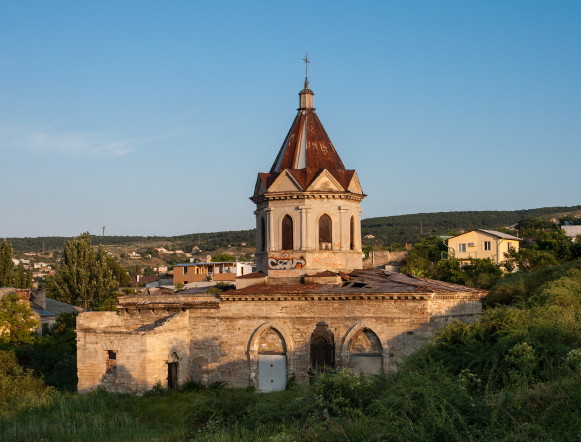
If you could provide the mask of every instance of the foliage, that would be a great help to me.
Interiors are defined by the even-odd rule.
[[[477,323],[457,323],[446,327],[426,349],[418,353],[415,358],[430,361],[442,361],[452,374],[457,375],[466,369],[482,380],[483,388],[494,392],[508,387],[525,386],[538,381],[548,382],[559,373],[569,352],[581,347],[581,268],[570,268],[561,272],[553,272],[553,277],[522,298],[513,298],[514,305],[487,309]]]
[[[28,407],[43,405],[49,403],[55,392],[53,388],[45,386],[44,382],[40,379],[34,376],[31,370],[26,370],[18,365],[13,351],[0,351],[0,417],[12,414]]]
[[[8,287],[12,286],[12,270],[13,266],[12,257],[12,247],[9,242],[4,238],[1,244],[0,242],[0,287]]]
[[[19,345],[32,342],[38,325],[38,321],[35,317],[29,302],[16,293],[7,293],[0,300],[0,344],[9,345]]]
[[[5,238],[0,245],[0,287],[30,288],[32,285],[32,271],[29,269],[25,269],[23,264],[19,263],[15,270],[12,258],[12,246]]]
[[[91,245],[91,237],[87,232],[76,238],[66,241],[62,259],[58,266],[54,275],[47,278],[47,295],[67,303],[82,307],[87,310],[97,309],[109,306],[115,303],[118,295],[119,281],[115,276],[119,269],[114,269],[110,266],[115,262],[108,257],[104,247],[100,246],[95,250]]]
[[[442,254],[447,251],[447,246],[441,238],[437,236],[432,236],[428,238],[419,238],[408,254],[405,265],[401,271],[416,276],[431,278],[436,276],[436,263],[442,259]]]
[[[76,364],[76,335],[75,331],[76,319],[75,314],[62,314],[57,317],[56,323],[50,329],[48,335],[36,339],[33,343],[21,346],[14,349],[20,365],[28,369],[32,369],[35,374],[42,376],[47,385],[53,386],[64,391],[75,391],[77,383]]]
[[[232,262],[236,261],[236,256],[230,254],[224,253],[223,254],[219,254],[212,257],[211,261],[214,262]]]

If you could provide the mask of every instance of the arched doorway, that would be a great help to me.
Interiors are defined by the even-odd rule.
[[[258,390],[264,392],[285,390],[286,386],[287,373],[286,344],[284,339],[280,333],[275,329],[271,327],[263,332],[258,342]]]
[[[311,369],[315,371],[319,371],[335,367],[335,349],[334,336],[327,322],[321,321],[316,324],[316,327],[311,336],[310,343],[310,353]]]
[[[167,384],[168,388],[177,388],[178,384],[178,380],[179,360],[178,356],[176,352],[172,352],[169,357],[167,364],[168,373],[167,378]]]
[[[370,328],[361,328],[353,337],[349,345],[349,366],[355,373],[368,374],[377,374],[381,372],[382,366],[382,353],[383,349],[379,338]]]

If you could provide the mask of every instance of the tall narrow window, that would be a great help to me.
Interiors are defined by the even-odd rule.
[[[260,227],[260,238],[259,251],[265,251],[266,249],[266,228],[265,221],[263,216],[261,216],[259,229]]]
[[[350,220],[350,250],[355,250],[355,221],[353,215]]]
[[[285,215],[282,221],[282,250],[294,250],[293,225],[293,221],[290,215]]]
[[[319,220],[319,250],[332,250],[332,223],[331,219],[327,214],[323,214]]]

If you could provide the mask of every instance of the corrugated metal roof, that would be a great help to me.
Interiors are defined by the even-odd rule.
[[[492,230],[476,229],[475,230],[490,234],[498,237],[504,239],[508,239],[521,241],[522,239],[515,236],[500,232]]]
[[[373,269],[369,270],[355,270],[348,275],[349,280],[343,282],[340,286],[329,284],[305,284],[283,285],[256,285],[224,292],[221,297],[226,298],[230,296],[247,295],[284,295],[307,294],[389,294],[393,295],[400,294],[414,294],[423,293],[430,294],[455,292],[481,296],[488,292],[483,290],[435,280],[410,276],[399,273]]]

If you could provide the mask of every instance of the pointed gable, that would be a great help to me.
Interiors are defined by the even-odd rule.
[[[323,169],[318,175],[312,182],[307,189],[307,191],[344,191],[344,189],[341,185],[333,176],[327,169]]]
[[[286,170],[280,174],[268,188],[268,192],[274,192],[303,191],[303,189],[288,170]]]

